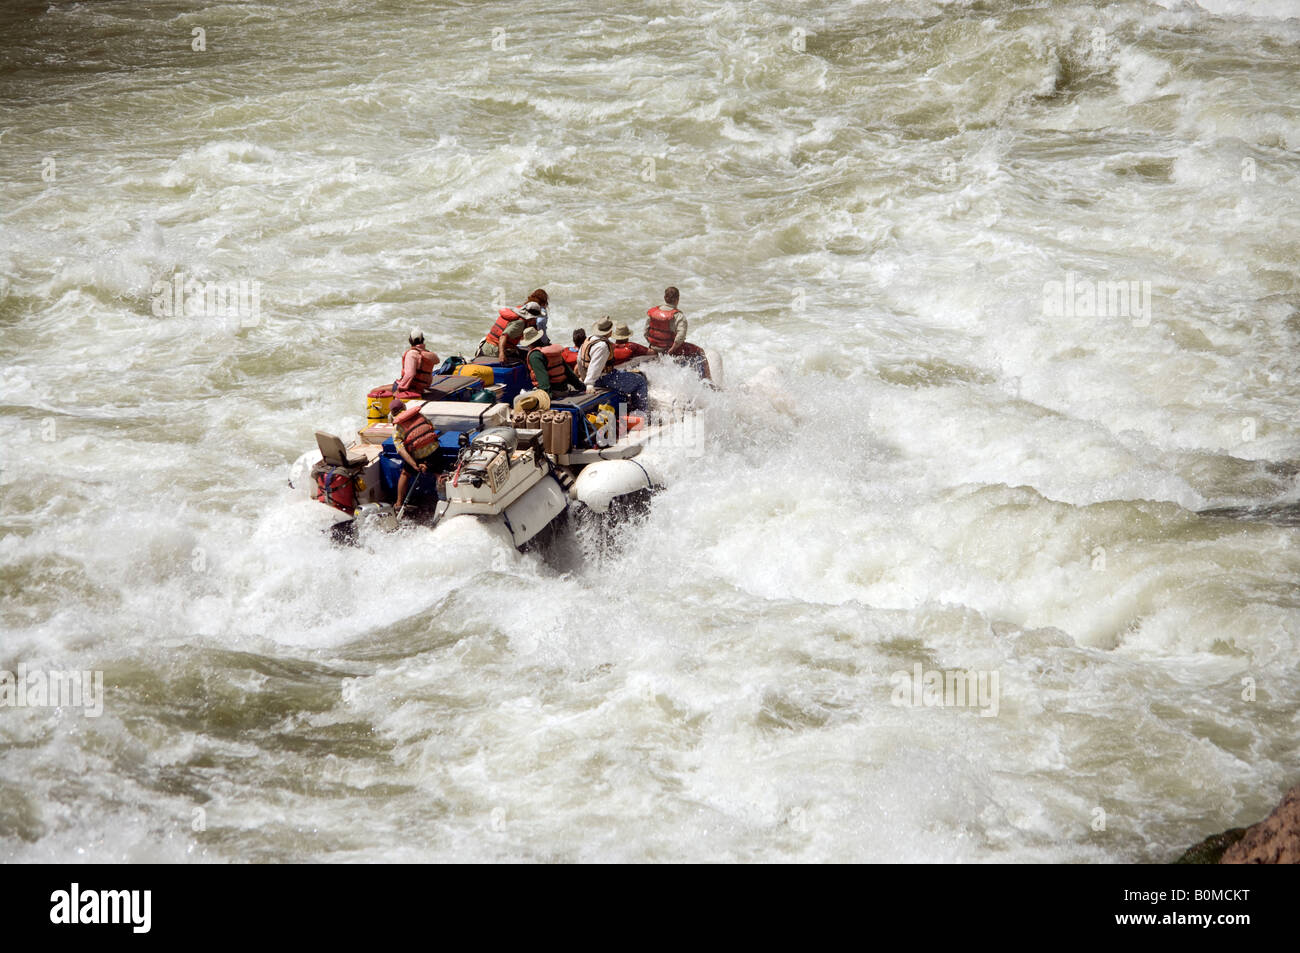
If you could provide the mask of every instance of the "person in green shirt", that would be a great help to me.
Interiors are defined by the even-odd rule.
[[[531,378],[535,387],[555,398],[572,390],[582,390],[584,385],[563,358],[563,348],[559,345],[542,345],[546,338],[538,328],[531,328],[524,333],[519,346],[524,349]]]

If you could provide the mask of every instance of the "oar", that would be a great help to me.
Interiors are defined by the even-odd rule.
[[[420,480],[426,475],[425,472],[417,471],[416,476],[409,487],[405,496],[396,509],[396,514],[399,519],[406,503],[406,502],[413,493],[419,484]]]

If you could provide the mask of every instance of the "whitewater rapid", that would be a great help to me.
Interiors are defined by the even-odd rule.
[[[830,5],[672,1],[624,11],[588,3],[247,2],[208,6],[115,2],[21,5],[0,15],[0,440],[0,669],[101,670],[105,709],[0,706],[0,859],[20,861],[331,860],[1165,862],[1205,835],[1261,818],[1298,775],[1300,286],[1300,3],[1265,2],[868,2]],[[367,389],[392,379],[410,326],[442,356],[472,348],[501,304],[545,286],[559,338],[607,313],[636,327],[667,284],[679,286],[693,341],[725,355],[727,388],[711,393],[681,374],[671,383],[699,399],[707,445],[669,464],[668,487],[612,548],[575,529],[565,556],[516,552],[470,522],[333,547],[286,484],[288,466],[321,430],[357,429]],[[256,315],[160,315],[159,293],[176,279],[258,284]],[[916,670],[997,674],[997,706],[896,703]]]

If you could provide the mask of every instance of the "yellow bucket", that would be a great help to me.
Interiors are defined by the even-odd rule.
[[[392,391],[390,385],[370,390],[367,396],[367,419],[369,423],[382,422],[387,421],[392,400]]]

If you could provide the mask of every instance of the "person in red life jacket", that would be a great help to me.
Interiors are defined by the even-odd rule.
[[[652,350],[660,354],[666,354],[675,358],[677,362],[694,366],[703,378],[711,379],[706,356],[701,348],[686,341],[687,323],[685,316],[677,307],[680,298],[678,288],[671,286],[664,291],[665,307],[656,305],[648,309],[645,336]]]
[[[584,328],[580,327],[572,332],[573,346],[565,348],[562,355],[567,364],[576,365],[577,357],[587,337],[587,333]]]
[[[478,351],[477,356],[495,357],[503,361],[513,361],[522,360],[523,354],[518,349],[518,344],[526,330],[537,326],[539,318],[545,318],[544,308],[537,301],[528,301],[520,309],[506,308],[500,309],[497,319],[488,332]]]
[[[520,344],[526,353],[526,361],[534,387],[544,391],[553,398],[566,394],[571,390],[583,390],[583,383],[564,360],[562,346],[557,344],[545,345],[541,343],[544,339],[540,330],[532,328],[525,332]]]
[[[634,357],[645,356],[654,353],[651,349],[637,342],[631,341],[632,333],[627,323],[621,323],[616,327],[613,339],[614,345],[614,359],[616,364]]]
[[[409,409],[402,399],[395,399],[390,406],[390,414],[395,430],[393,439],[395,448],[403,460],[403,467],[399,478],[397,490],[397,503],[399,510],[404,504],[411,478],[428,472],[428,465],[425,461],[438,451],[438,432],[421,412],[419,405]]]
[[[411,330],[408,338],[409,348],[403,355],[401,376],[394,383],[392,389],[395,397],[400,393],[418,396],[431,385],[433,369],[438,365],[438,356],[424,347],[424,333],[418,328]]]
[[[676,355],[686,340],[687,322],[683,313],[676,307],[679,301],[679,290],[671,286],[664,291],[664,300],[667,307],[657,305],[648,309],[644,332],[647,342],[656,353]]]

